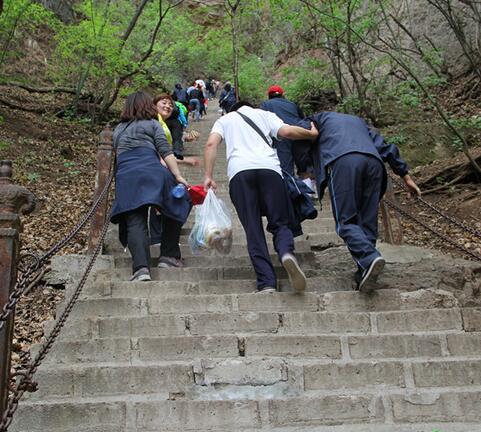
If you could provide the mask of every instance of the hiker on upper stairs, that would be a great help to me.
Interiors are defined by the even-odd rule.
[[[372,130],[364,120],[356,116],[333,112],[319,112],[300,123],[307,129],[313,121],[319,131],[313,152],[319,199],[323,197],[324,189],[328,187],[338,235],[344,240],[358,268],[355,277],[357,289],[363,292],[369,292],[376,288],[376,278],[384,268],[385,261],[376,247],[378,228],[378,213],[379,203],[386,189],[387,181],[387,174],[384,162],[388,163],[393,171],[402,178],[409,191],[417,195],[421,193],[419,189],[408,173],[408,167],[405,161],[401,159],[399,150],[395,145],[387,143],[381,135]]]
[[[181,84],[177,83],[175,86],[172,96],[173,100],[180,103],[184,105],[187,110],[188,110],[188,97],[187,90],[183,88]]]
[[[213,177],[213,169],[219,144],[224,140],[226,144],[227,172],[229,179],[229,193],[246,235],[249,255],[257,277],[257,292],[276,292],[277,280],[267,247],[261,216],[265,215],[268,221],[267,230],[273,234],[274,247],[282,264],[286,270],[294,290],[298,292],[305,291],[306,279],[294,255],[294,244],[293,235],[288,226],[288,198],[277,153],[272,147],[272,138],[283,137],[296,140],[305,139],[314,139],[318,133],[314,126],[308,131],[300,127],[287,125],[273,113],[253,108],[248,102],[238,102],[232,106],[231,112],[215,121],[205,147],[205,189],[217,187]],[[248,117],[256,126],[257,130],[245,122],[244,116]]]
[[[278,140],[274,139],[273,145],[277,152],[281,164],[281,168],[293,176],[295,175],[294,168],[294,163],[298,170],[297,174],[304,180],[308,187],[316,187],[311,182],[309,171],[312,167],[312,160],[310,152],[311,146],[310,142],[294,142],[291,140],[283,138]],[[258,108],[275,113],[283,122],[289,125],[296,125],[305,117],[303,112],[297,104],[285,98],[283,87],[276,85],[268,87],[268,100],[261,103]]]
[[[158,120],[158,113],[151,97],[144,92],[135,92],[127,97],[121,115],[121,123],[115,128],[113,136],[114,147],[117,156],[115,178],[115,198],[110,219],[112,223],[119,223],[119,235],[121,243],[129,248],[133,262],[133,272],[132,281],[142,281],[151,280],[150,271],[151,260],[149,235],[147,222],[149,206],[153,206],[159,209],[162,215],[162,237],[161,242],[162,254],[173,260],[180,260],[179,242],[181,229],[189,214],[192,205],[187,193],[183,198],[172,197],[171,190],[179,183],[189,186],[180,171],[165,133]],[[165,161],[166,167],[160,163],[160,157]]]
[[[236,98],[235,89],[230,82],[226,82],[224,87],[220,94],[219,99],[219,106],[223,114],[230,112],[231,108],[236,102]]]

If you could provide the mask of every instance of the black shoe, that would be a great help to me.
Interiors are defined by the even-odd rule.
[[[385,265],[385,259],[381,256],[374,259],[369,266],[364,272],[360,281],[358,285],[358,290],[364,293],[368,293],[376,289],[376,282],[379,275],[382,271]]]

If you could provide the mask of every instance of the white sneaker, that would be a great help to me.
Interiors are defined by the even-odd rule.
[[[136,271],[132,276],[129,281],[151,281],[150,270],[146,267],[142,267]]]
[[[282,256],[281,262],[283,266],[286,270],[289,277],[290,282],[295,292],[300,293],[304,292],[306,288],[307,282],[306,277],[299,265],[296,258],[291,253],[287,253]]]

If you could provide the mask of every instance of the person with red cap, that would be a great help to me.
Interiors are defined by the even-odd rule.
[[[295,143],[291,140],[284,138],[279,139],[275,139],[273,145],[277,152],[281,165],[282,169],[292,175],[294,175],[294,163],[298,171],[298,175],[303,178],[308,177],[307,173],[310,166],[312,165],[310,157],[310,143],[299,142]],[[304,118],[304,114],[298,105],[284,97],[284,89],[278,85],[273,85],[268,88],[268,100],[261,103],[258,108],[275,113],[283,122],[289,125],[295,125]]]

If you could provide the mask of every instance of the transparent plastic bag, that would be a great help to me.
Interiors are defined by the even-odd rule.
[[[223,201],[216,196],[212,189],[209,189],[206,197],[202,205],[195,206],[195,221],[194,226],[189,237],[189,243],[193,252],[197,253],[204,249],[213,250],[225,255],[230,252],[232,244],[232,222],[230,212]]]

